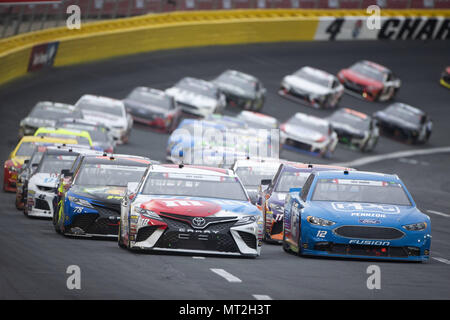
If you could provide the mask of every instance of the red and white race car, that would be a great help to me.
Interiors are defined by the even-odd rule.
[[[396,77],[392,71],[385,67],[373,62],[364,60],[356,63],[346,69],[342,69],[337,75],[339,80],[343,85],[347,93],[358,96],[370,101],[387,101],[393,98],[401,86],[401,81]]]

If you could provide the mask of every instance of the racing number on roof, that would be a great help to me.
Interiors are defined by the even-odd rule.
[[[343,18],[337,18],[326,28],[325,32],[329,34],[330,35],[329,40],[335,40],[336,36],[340,33],[344,20]]]

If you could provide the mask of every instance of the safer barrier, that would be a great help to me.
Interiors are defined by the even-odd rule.
[[[381,28],[374,30],[368,28],[367,20],[368,16],[365,10],[304,10],[281,9],[277,10],[247,10],[213,11],[179,12],[141,16],[130,18],[83,24],[80,30],[73,30],[63,27],[34,32],[0,40],[0,84],[46,66],[64,66],[120,56],[158,50],[200,46],[289,41],[383,39],[450,39],[450,10],[382,10]]]

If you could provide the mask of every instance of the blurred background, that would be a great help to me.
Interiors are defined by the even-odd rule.
[[[4,38],[22,33],[65,25],[67,17],[66,9],[70,4],[78,5],[81,10],[82,22],[86,22],[127,17],[148,14],[186,10],[222,10],[255,8],[264,9],[281,8],[338,9],[357,9],[366,8],[371,5],[377,5],[381,8],[390,9],[417,9],[450,8],[450,0],[64,0],[57,4],[0,5],[0,37]]]

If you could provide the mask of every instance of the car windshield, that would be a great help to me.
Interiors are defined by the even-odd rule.
[[[38,136],[44,136],[61,139],[73,139],[77,141],[79,143],[77,144],[86,145],[90,145],[89,139],[85,137],[74,135],[58,133],[54,133],[51,132],[47,133],[39,133]]]
[[[136,101],[145,104],[149,105],[156,106],[166,109],[171,109],[174,107],[173,102],[173,100],[168,96],[164,94],[152,93],[154,92],[143,90],[134,90],[128,97],[128,99]]]
[[[357,63],[352,66],[349,68],[353,71],[367,77],[378,81],[383,82],[385,78],[385,73],[377,69],[376,68],[364,63]]]
[[[238,167],[235,172],[240,177],[241,181],[245,187],[256,187],[261,184],[261,180],[272,179],[276,173],[279,167],[268,168],[270,167]]]
[[[81,167],[73,184],[85,186],[120,186],[125,187],[130,182],[139,182],[147,168],[143,166],[131,166],[107,164],[84,163]]]
[[[176,87],[179,88],[196,93],[200,95],[206,96],[210,98],[217,99],[219,96],[219,92],[217,87],[208,85],[199,81],[191,80],[182,80],[176,84]]]
[[[256,82],[248,79],[246,79],[236,74],[232,73],[225,73],[221,75],[215,80],[219,83],[230,84],[234,86],[238,87],[249,93],[254,93],[256,89]]]
[[[344,179],[319,179],[314,190],[312,197],[312,201],[326,201],[349,202],[375,203],[380,204],[386,204],[406,206],[411,206],[411,202],[401,184],[396,182],[390,181],[362,180]]]
[[[295,73],[294,74],[295,76],[313,83],[318,85],[323,86],[328,88],[331,87],[332,82],[328,79],[324,77],[320,77],[305,70],[301,69]]]
[[[41,119],[56,120],[67,117],[74,118],[82,118],[81,112],[77,110],[72,110],[67,107],[57,106],[45,104],[37,104],[33,109],[29,115],[29,117]]]
[[[287,124],[297,126],[301,128],[304,128],[321,133],[324,135],[328,135],[329,133],[329,124],[327,121],[320,119],[307,116],[293,116],[288,120]]]
[[[369,129],[370,123],[370,119],[369,117],[363,118],[360,117],[344,111],[337,111],[330,116],[329,120],[334,123],[334,122],[348,125],[359,130],[364,131]]]
[[[37,170],[38,174],[39,173],[59,174],[63,169],[70,169],[73,163],[76,158],[76,155],[48,155],[48,154],[43,156]]]
[[[416,124],[420,124],[423,115],[420,113],[411,109],[394,104],[394,105],[391,106],[387,108],[386,113],[407,121],[408,122]]]
[[[35,143],[31,142],[22,142],[17,150],[15,155],[18,156],[31,156],[33,153],[35,149]]]
[[[124,116],[123,110],[120,106],[116,105],[115,106],[107,105],[103,105],[99,103],[95,103],[84,100],[82,100],[76,105],[83,111],[91,111],[95,112],[108,114],[121,117]]]
[[[248,200],[244,190],[238,179],[234,177],[223,176],[186,174],[155,172],[149,174],[142,190],[142,194],[161,195],[178,196],[197,197],[218,198],[243,201]]]
[[[303,187],[303,186],[310,174],[310,172],[294,172],[284,171],[281,176],[275,190],[276,192],[280,192],[287,193],[292,188],[299,188]]]

